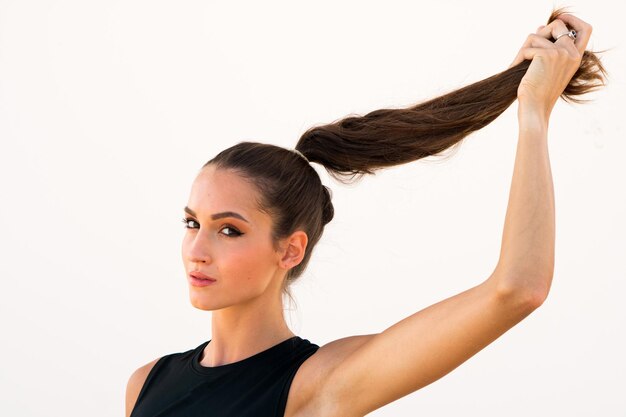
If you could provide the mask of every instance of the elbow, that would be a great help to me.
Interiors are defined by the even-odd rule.
[[[547,297],[549,292],[549,288],[533,288],[535,289],[528,290],[525,296],[525,301],[533,310],[540,307],[545,301]]]
[[[531,279],[525,280],[515,276],[515,279],[501,279],[498,283],[498,294],[500,299],[532,311],[540,307],[545,301],[548,295],[552,278],[552,274],[535,274]]]

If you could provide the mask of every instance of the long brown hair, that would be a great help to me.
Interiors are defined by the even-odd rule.
[[[403,164],[437,154],[456,145],[469,134],[489,124],[509,107],[517,97],[517,89],[531,62],[526,60],[495,75],[462,88],[404,109],[379,109],[362,116],[348,116],[331,123],[310,128],[300,138],[295,147],[312,163],[321,164],[332,177],[343,183],[355,182],[366,174],[372,174],[379,169]],[[332,220],[334,213],[330,189],[321,183],[319,175],[307,161],[296,153],[278,146],[253,142],[241,142],[217,154],[203,166],[213,164],[221,168],[233,170],[252,183],[259,189],[261,197],[257,207],[273,217],[272,237],[276,250],[278,241],[297,230],[304,230],[309,238],[303,262],[288,271],[282,290],[291,298],[287,285],[303,273],[326,224]],[[565,101],[579,103],[587,102],[577,97],[605,85],[606,71],[595,52],[584,51],[580,66],[561,95]],[[548,24],[564,12],[564,7],[552,11]]]

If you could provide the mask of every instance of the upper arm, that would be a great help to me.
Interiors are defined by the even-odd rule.
[[[400,398],[433,382],[450,372],[489,344],[532,312],[538,305],[532,298],[518,294],[504,294],[497,289],[497,279],[488,279],[483,283],[428,307],[404,319],[378,334],[374,335],[361,346],[356,349],[331,371],[326,378],[322,395],[328,415],[361,416]]]
[[[133,372],[128,381],[126,389],[126,417],[129,417],[132,411],[142,388],[149,373],[158,360],[158,358],[142,366]]]

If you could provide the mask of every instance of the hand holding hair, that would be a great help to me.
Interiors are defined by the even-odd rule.
[[[570,14],[560,14],[558,18],[553,19],[548,25],[540,27],[535,34],[530,34],[527,38],[511,66],[516,65],[526,59],[532,61],[520,83],[517,92],[520,113],[533,112],[541,117],[542,121],[547,124],[554,105],[580,66],[584,52],[592,31],[591,25]],[[567,28],[566,23],[573,29]]]

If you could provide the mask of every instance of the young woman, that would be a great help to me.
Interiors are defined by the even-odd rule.
[[[585,50],[593,28],[588,23],[558,10],[552,12],[547,24],[528,37],[508,70],[497,75],[408,109],[378,110],[361,117],[349,117],[332,124],[308,129],[293,151],[269,144],[242,142],[219,153],[203,166],[193,183],[185,212],[186,233],[182,245],[182,257],[188,278],[191,304],[199,309],[212,311],[212,339],[186,352],[164,355],[137,369],[127,383],[126,416],[347,417],[362,416],[419,389],[446,375],[541,306],[549,291],[553,274],[555,231],[553,189],[547,143],[548,120],[559,96],[569,99],[598,87],[604,69],[595,55]],[[381,168],[410,162],[446,150],[502,113],[517,98],[519,102],[519,138],[499,261],[490,276],[478,285],[413,314],[380,333],[347,337],[319,346],[294,334],[284,321],[282,300],[291,282],[302,274],[326,225],[334,218],[330,192],[310,163],[319,163],[337,179],[355,178]]]

